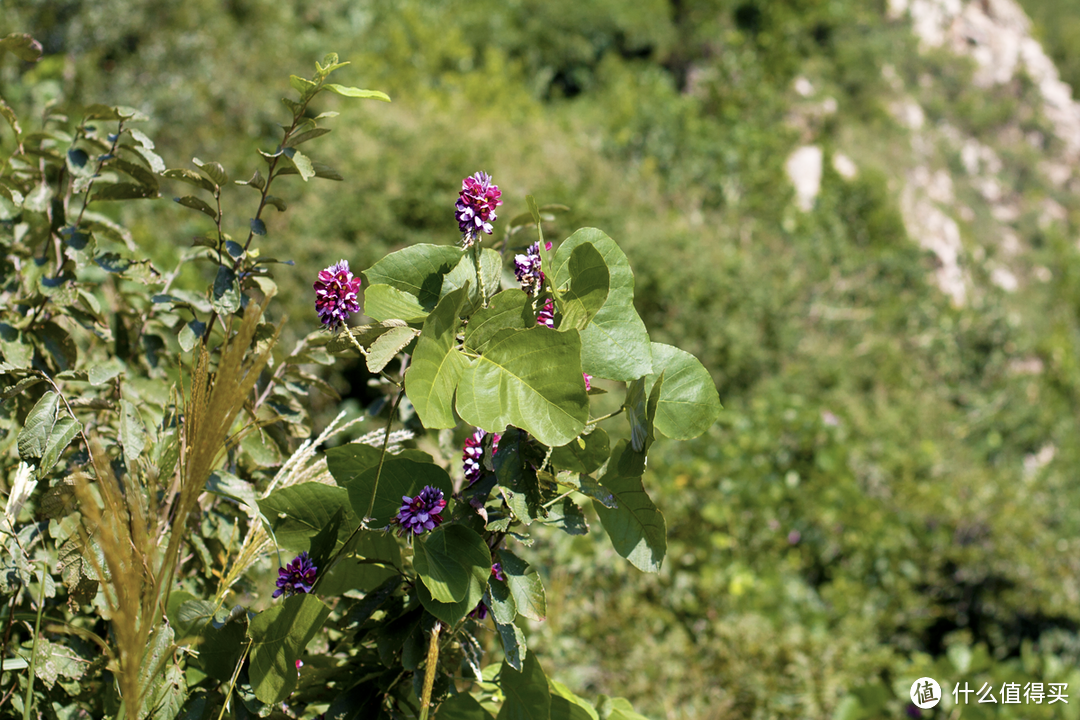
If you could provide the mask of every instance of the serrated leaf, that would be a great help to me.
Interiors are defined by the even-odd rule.
[[[414,567],[418,576],[427,588],[433,599],[443,603],[455,603],[464,599],[468,593],[470,583],[474,581],[485,587],[491,570],[491,557],[487,545],[479,535],[462,525],[454,524],[439,527],[417,538],[414,544]]]
[[[181,348],[184,352],[190,352],[194,347],[196,343],[203,335],[206,329],[206,324],[196,320],[192,320],[185,324],[178,334],[178,341]]]
[[[37,62],[41,57],[43,53],[43,49],[41,43],[34,39],[31,35],[22,33],[11,33],[0,41],[0,52],[6,50],[25,62]]]
[[[15,113],[7,103],[0,96],[0,116],[3,116],[12,128],[18,138],[22,133],[22,130]]]
[[[192,170],[185,168],[174,168],[166,170],[160,174],[165,177],[181,181],[193,186],[201,188],[211,192],[215,192],[215,187],[213,183],[201,174]]]
[[[694,356],[678,348],[659,343],[652,343],[652,353],[654,369],[663,372],[664,380],[656,410],[655,428],[669,438],[685,440],[697,437],[707,431],[717,419],[722,408],[715,385],[707,370]],[[649,375],[649,382],[655,381],[655,375]]]
[[[81,423],[69,416],[65,416],[57,420],[51,432],[39,466],[39,472],[43,474],[51,470],[63,452],[74,438],[78,435],[81,429]]]
[[[166,168],[163,159],[150,148],[142,146],[138,146],[133,149],[144,158],[154,173],[160,174],[164,172]]]
[[[100,267],[108,272],[119,274],[125,272],[131,265],[130,261],[116,253],[105,253],[95,257],[95,263]]]
[[[524,429],[545,445],[556,447],[567,444],[583,431],[588,418],[588,401],[580,368],[581,346],[577,331],[553,332],[542,326],[521,330],[510,328],[499,331],[491,339],[483,355],[470,361],[469,366],[462,372],[457,391],[457,411],[466,422],[491,432],[499,432],[511,425]]]
[[[369,371],[377,373],[383,370],[390,361],[418,335],[417,331],[409,327],[398,327],[390,330],[381,336],[372,343],[368,355],[365,359]]]
[[[334,93],[345,97],[367,99],[375,99],[387,102],[391,101],[389,96],[382,92],[370,90],[365,90],[353,87],[348,87],[337,84],[327,83],[322,87]]]
[[[200,211],[208,216],[216,222],[217,220],[217,213],[206,201],[194,196],[185,196],[183,197],[175,197],[174,201],[184,206]]]
[[[47,391],[37,402],[27,416],[22,429],[19,434],[17,444],[19,455],[22,460],[33,459],[41,459],[48,445],[49,438],[57,419],[57,413],[59,405],[59,396],[51,391]]]
[[[406,392],[422,422],[429,428],[449,428],[456,424],[453,409],[454,393],[462,373],[468,365],[467,358],[454,348],[456,332],[460,324],[458,314],[468,292],[467,286],[445,296],[426,320],[415,350],[411,366],[406,374],[405,385]]]
[[[551,698],[547,678],[534,653],[529,653],[524,660],[520,672],[504,661],[500,674],[500,683],[505,699],[496,720],[550,720]]]
[[[290,75],[290,84],[302,97],[308,95],[318,88],[317,84],[305,78],[300,77],[296,75]]]
[[[238,281],[234,272],[230,267],[220,266],[214,282],[211,303],[213,308],[222,316],[228,316],[240,308],[240,290]]]
[[[114,184],[103,185],[95,184],[91,201],[109,201],[154,198],[158,197],[157,187],[138,183],[112,183]]]
[[[280,703],[286,699],[296,686],[298,674],[295,663],[307,645],[322,627],[330,613],[330,609],[312,594],[298,594],[285,599],[283,603],[261,613],[252,620],[248,629],[248,636],[253,642],[250,655],[249,675],[252,689],[259,700],[268,704]]]
[[[634,453],[626,441],[622,440],[617,444],[609,462],[607,471],[601,479],[603,486],[612,492],[618,504],[618,508],[610,509],[601,504],[594,504],[594,508],[610,538],[616,551],[639,569],[646,572],[658,572],[666,552],[666,526],[663,516],[645,492],[640,475],[644,465],[633,457]]]
[[[582,368],[592,376],[628,382],[652,372],[651,349],[648,334],[633,305],[634,287],[634,276],[626,256],[614,241],[604,233],[594,228],[584,228],[576,232],[561,245],[556,254],[556,264],[562,258],[568,258],[578,246],[587,243],[593,245],[602,257],[609,273],[609,288],[607,300],[582,332]]]

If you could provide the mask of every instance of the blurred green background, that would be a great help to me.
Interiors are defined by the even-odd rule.
[[[580,225],[601,227],[622,245],[636,271],[638,307],[654,338],[696,353],[713,375],[726,410],[710,434],[691,443],[657,443],[645,483],[668,522],[669,555],[659,576],[645,576],[614,555],[597,522],[584,538],[542,537],[527,553],[546,575],[551,614],[529,637],[550,674],[583,694],[623,694],[651,718],[858,718],[920,716],[906,698],[913,679],[929,674],[942,683],[1069,682],[1070,704],[939,706],[922,717],[1080,717],[1080,487],[1074,473],[1080,451],[1080,264],[1076,244],[1080,197],[1045,178],[1044,163],[1060,152],[1030,78],[978,88],[972,63],[944,49],[921,50],[905,18],[891,18],[881,0],[508,0],[496,4],[449,0],[294,1],[0,0],[0,32],[30,32],[47,53],[35,67],[3,60],[0,94],[26,118],[54,99],[132,105],[152,116],[145,129],[170,167],[190,167],[191,157],[219,161],[238,179],[260,166],[255,148],[275,148],[288,74],[308,74],[327,51],[353,62],[338,82],[388,92],[392,105],[320,96],[320,108],[343,113],[310,153],[345,175],[345,183],[295,181],[275,190],[294,207],[268,218],[264,252],[297,262],[276,272],[289,335],[299,338],[317,326],[309,285],[318,269],[345,257],[357,271],[407,243],[456,241],[452,208],[462,177],[485,169],[503,189],[502,222],[525,210],[524,196],[571,207],[549,234],[563,238]],[[959,306],[935,284],[936,258],[909,235],[902,208],[906,183],[919,164],[950,176],[969,291]],[[1024,0],[1035,34],[1068,82],[1080,82],[1080,16],[1070,0]],[[165,265],[206,228],[203,219],[163,198],[131,211],[136,240]],[[949,132],[991,148],[1001,162],[991,172],[1019,212],[1008,224],[1017,245],[1006,252],[995,238],[998,219]],[[825,153],[820,191],[812,211],[799,211],[783,165],[794,147],[811,142]],[[918,157],[894,103],[905,98],[921,106],[933,147]],[[367,402],[363,365],[342,362],[327,379],[355,406]],[[249,190],[237,187],[224,222],[239,234],[256,204]],[[1017,282],[1010,292],[991,281],[992,268],[1007,262]],[[838,153],[854,159],[859,172],[849,179],[833,168]],[[327,397],[310,398],[322,423],[337,410]]]

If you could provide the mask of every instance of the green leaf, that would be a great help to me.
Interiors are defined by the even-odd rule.
[[[49,208],[50,202],[54,194],[52,187],[44,183],[36,185],[26,196],[24,200],[23,207],[32,212],[44,212]]]
[[[571,251],[562,251],[568,243],[561,246],[553,261],[553,272],[557,289],[569,287],[562,295],[563,304],[562,308],[563,316],[560,329],[576,328],[582,331],[606,302],[609,292],[609,273],[603,257],[591,243],[583,243],[573,246]]]
[[[545,516],[537,474],[534,464],[524,456],[524,451],[528,449],[526,434],[517,428],[511,427],[504,431],[493,460],[493,465],[499,484],[501,493],[515,517],[527,524]]]
[[[379,527],[389,525],[396,515],[401,505],[403,496],[413,497],[424,487],[430,485],[443,491],[445,499],[449,499],[453,491],[451,478],[443,468],[429,462],[419,462],[406,458],[388,455],[383,465],[381,475],[375,483],[379,470],[377,465],[365,469],[354,479],[348,480],[346,484],[351,505],[356,516],[360,518],[367,516],[370,507],[371,527]],[[339,483],[344,472],[339,466],[336,471],[331,466],[331,472]],[[328,452],[328,466],[332,457]]]
[[[440,295],[444,296],[459,288],[470,286],[467,301],[460,313],[468,317],[482,305],[481,288],[477,276],[475,259],[471,252],[464,255],[453,269],[443,277]],[[481,252],[481,273],[483,277],[483,289],[487,293],[498,288],[502,269],[502,257],[498,252],[484,248]]]
[[[424,321],[430,310],[423,308],[414,296],[386,284],[370,285],[366,290],[364,296],[364,314],[377,321],[388,321],[396,319],[412,323]]]
[[[293,148],[289,147],[283,149],[282,153],[290,162],[305,182],[316,175],[316,173],[311,161],[308,157]]]
[[[612,492],[618,504],[618,508],[610,509],[601,504],[593,505],[617,552],[642,571],[649,572],[658,572],[666,552],[666,526],[663,516],[646,494],[640,476],[640,471],[633,473],[639,467],[626,441],[622,440],[616,446],[609,461],[607,472],[601,479],[603,486]]]
[[[599,720],[599,715],[594,708],[583,699],[578,696],[561,683],[549,678],[549,685],[552,695],[552,720]]]
[[[145,447],[147,439],[147,430],[140,417],[138,411],[132,403],[126,400],[121,400],[120,435],[125,463],[131,469]]]
[[[496,627],[503,645],[505,663],[519,672],[527,655],[527,644],[525,636],[515,623],[504,624],[496,622]]]
[[[336,181],[343,181],[344,177],[333,168],[325,164],[313,161],[312,163],[312,167],[314,171],[315,177]]]
[[[475,353],[483,353],[492,337],[499,331],[506,328],[527,329],[536,326],[536,320],[531,308],[529,296],[519,289],[510,289],[496,294],[490,298],[488,307],[479,309],[471,315],[464,336],[464,346]]]
[[[434,599],[424,583],[417,583],[414,589],[424,609],[436,618],[450,626],[454,625],[461,621],[467,614],[473,610],[483,597],[484,586],[471,576],[466,594],[462,600],[454,603],[443,603]]]
[[[0,41],[0,52],[6,50],[25,62],[37,62],[41,58],[43,51],[42,45],[29,34],[19,33],[11,33]]]
[[[206,201],[194,196],[184,196],[182,197],[174,197],[174,201],[182,205],[199,211],[205,214],[216,222],[217,220],[217,213]]]
[[[533,620],[542,621],[546,618],[546,597],[542,581],[536,569],[507,549],[497,549],[497,556],[505,577],[507,585],[514,599],[518,613]]]
[[[530,653],[525,659],[520,673],[504,661],[500,674],[500,683],[505,699],[496,720],[549,720],[551,710],[551,699],[547,678],[534,653]]]
[[[655,370],[664,374],[663,386],[656,409],[655,428],[669,438],[684,440],[696,437],[707,431],[717,419],[722,408],[716,388],[709,373],[694,356],[678,348],[659,343],[652,343],[652,356]],[[648,381],[653,382],[656,376],[650,375]]]
[[[22,460],[35,459],[41,459],[47,448],[50,435],[56,422],[59,403],[59,396],[51,391],[47,391],[37,402],[27,416],[17,441],[19,456]]]
[[[298,594],[285,599],[283,603],[261,613],[252,620],[248,629],[248,636],[253,642],[250,655],[249,675],[251,686],[257,698],[264,703],[273,704],[283,702],[296,686],[298,674],[295,663],[306,646],[321,628],[330,613],[330,609],[312,594]]]
[[[281,198],[271,195],[266,195],[266,203],[275,207],[279,212],[283,212],[287,210],[287,203]]]
[[[344,487],[356,480],[366,471],[377,466],[382,453],[381,449],[364,443],[350,443],[340,446],[327,449],[325,453],[326,457],[328,470],[338,486]],[[396,457],[387,453],[387,460]]]
[[[391,101],[388,95],[380,91],[366,90],[331,83],[327,83],[322,87],[334,93],[345,97],[367,99],[377,99],[387,102]]]
[[[570,535],[587,535],[589,528],[587,521],[581,509],[570,497],[566,497],[547,508],[547,516],[540,521],[544,524],[555,527]]]
[[[315,128],[296,135],[289,138],[285,145],[287,147],[293,147],[315,138],[322,136],[331,132],[330,128]]]
[[[394,327],[373,342],[368,355],[365,360],[369,371],[377,373],[383,370],[389,362],[417,336],[417,331],[410,327]]]
[[[224,168],[220,163],[214,162],[204,162],[197,158],[193,158],[193,162],[199,169],[204,176],[217,186],[222,186],[228,184],[228,175]]]
[[[154,198],[159,197],[156,185],[152,186],[136,183],[114,183],[105,185],[96,183],[91,201],[107,201]]]
[[[493,720],[492,716],[483,708],[477,700],[467,693],[460,693],[450,697],[439,706],[437,720]]]
[[[264,236],[268,233],[264,222],[259,218],[251,218],[250,223],[250,229],[255,235]]]
[[[652,367],[648,334],[633,305],[634,277],[629,263],[621,249],[610,237],[595,228],[584,228],[576,232],[559,247],[556,257],[569,257],[577,246],[587,243],[593,245],[601,255],[609,273],[609,289],[607,299],[582,333],[582,365],[585,372],[598,377],[629,382],[652,371]]]
[[[491,338],[483,355],[471,361],[462,374],[458,387],[457,411],[466,422],[491,432],[500,432],[509,425],[523,428],[543,444],[555,447],[566,444],[582,432],[588,419],[588,400],[580,367],[581,345],[577,331],[553,332],[544,326],[521,330],[510,328],[499,331]]]
[[[206,324],[196,320],[192,320],[185,324],[178,334],[178,341],[181,348],[184,352],[190,352],[206,330]]]
[[[268,496],[258,501],[258,507],[270,523],[278,544],[288,550],[296,553],[311,550],[311,541],[331,520],[338,511],[345,511],[345,519],[338,531],[338,543],[343,542],[357,525],[357,519],[351,513],[348,491],[342,488],[315,482],[307,482],[277,489]]]
[[[240,290],[239,283],[233,270],[226,266],[219,266],[216,278],[214,282],[211,303],[212,307],[223,317],[230,315],[240,308]]]
[[[381,284],[389,285],[416,298],[425,311],[431,312],[442,296],[442,277],[453,270],[461,260],[465,250],[452,246],[417,244],[387,255],[362,273],[366,283],[373,286]]]
[[[649,720],[634,711],[629,701],[623,698],[611,698],[601,695],[597,704],[597,708],[599,716],[602,720]]]
[[[468,593],[470,581],[475,580],[485,587],[492,568],[490,552],[485,542],[478,534],[462,525],[453,524],[442,526],[417,538],[414,544],[414,567],[421,580],[427,587],[433,599],[443,603],[454,603],[463,600]]]
[[[58,419],[54,425],[51,432],[39,466],[39,473],[43,474],[48,472],[56,463],[60,456],[70,443],[81,430],[82,424],[67,415]]]
[[[378,323],[351,327],[341,332],[330,339],[326,345],[328,352],[339,353],[351,350],[355,352],[355,345],[346,337],[346,333],[351,333],[355,342],[363,346],[370,345],[384,334],[394,329],[407,327],[403,320],[386,320]]]
[[[598,469],[606,461],[610,454],[609,436],[602,428],[596,428],[589,434],[583,435],[560,447],[553,450],[550,460],[553,467],[580,473],[590,473]]]
[[[484,598],[484,602],[490,610],[496,624],[513,624],[518,614],[514,597],[506,583],[492,576],[489,580],[488,590]]]
[[[176,168],[172,169],[168,169],[161,173],[163,177],[175,179],[211,192],[215,192],[215,185],[209,180],[201,174],[192,170],[185,168]]]
[[[406,392],[420,419],[428,429],[449,428],[457,425],[453,411],[454,394],[462,373],[468,366],[467,358],[454,348],[456,333],[460,323],[458,315],[468,291],[468,286],[452,292],[444,297],[426,320],[413,355],[412,365],[406,373],[405,382]]]
[[[193,660],[203,672],[212,677],[230,677],[233,672],[245,646],[248,628],[248,615],[238,605],[241,611],[232,613],[221,623],[214,622],[205,624],[199,636],[198,654]]]
[[[97,256],[93,259],[97,265],[108,272],[118,274],[124,273],[132,265],[131,261],[113,252],[109,252]]]
[[[400,546],[393,535],[380,531],[360,531],[351,551],[356,557],[346,557],[333,566],[326,569],[326,575],[319,581],[318,594],[330,596],[343,594],[348,591],[358,589],[366,592],[376,588],[392,578],[398,578],[402,563]],[[385,565],[372,562],[362,562],[362,560],[386,562]]]
[[[12,128],[18,138],[22,133],[22,130],[15,113],[7,103],[0,97],[0,116],[3,116]]]
[[[123,172],[135,180],[137,184],[153,189],[156,195],[159,185],[157,176],[152,172],[143,166],[137,163],[130,162],[120,158],[114,158],[110,163],[110,167],[114,168]]]
[[[68,332],[54,322],[47,322],[38,332],[38,338],[43,348],[52,358],[59,369],[64,371],[74,368],[78,361],[78,348]],[[114,255],[112,259],[107,256],[101,256],[95,260],[105,269],[111,272],[121,272],[110,268],[120,265],[126,270],[126,261]]]

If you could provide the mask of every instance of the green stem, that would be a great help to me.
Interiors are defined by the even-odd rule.
[[[624,406],[608,414],[594,419],[590,419],[588,423],[590,425],[594,425],[598,423],[616,416],[622,413],[625,408]]]
[[[478,240],[473,246],[473,253],[480,292],[482,300],[482,305],[485,309],[488,305],[486,291],[481,263],[481,252],[480,243]]]
[[[436,621],[430,635],[421,702],[420,720],[427,720],[430,702],[439,653],[438,638],[442,623]]]
[[[35,625],[28,680],[24,701],[23,720],[30,720],[33,698],[33,690],[35,678],[37,654],[36,649],[39,637],[40,627],[44,606],[46,584],[45,579],[48,569],[47,562],[42,562],[41,588]]]
[[[238,662],[231,678],[227,694],[217,720],[222,720],[232,694],[240,671],[253,643],[253,639],[249,639],[249,641],[243,652],[241,657]]]

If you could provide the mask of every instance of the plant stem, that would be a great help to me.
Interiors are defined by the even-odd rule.
[[[222,720],[225,711],[227,707],[236,683],[240,671],[253,643],[253,639],[249,639],[248,643],[238,662],[230,681],[229,688],[220,712],[217,720]]]
[[[45,578],[48,571],[48,564],[43,561],[42,565],[41,586],[32,646],[28,680],[24,702],[23,720],[30,720],[33,697],[33,689],[35,678],[37,654],[36,649],[39,637],[41,618],[43,613],[46,587]]]
[[[441,629],[441,623],[436,621],[430,635],[429,644],[421,702],[420,720],[427,720],[432,691],[439,653],[438,637]]]
[[[481,251],[479,239],[473,246],[473,253],[478,281],[482,302],[482,307],[486,308],[488,306],[486,290],[483,275],[481,263]]]
[[[589,419],[588,425],[594,425],[598,423],[616,416],[622,413],[626,406],[623,406],[618,409],[606,415],[593,419]]]

